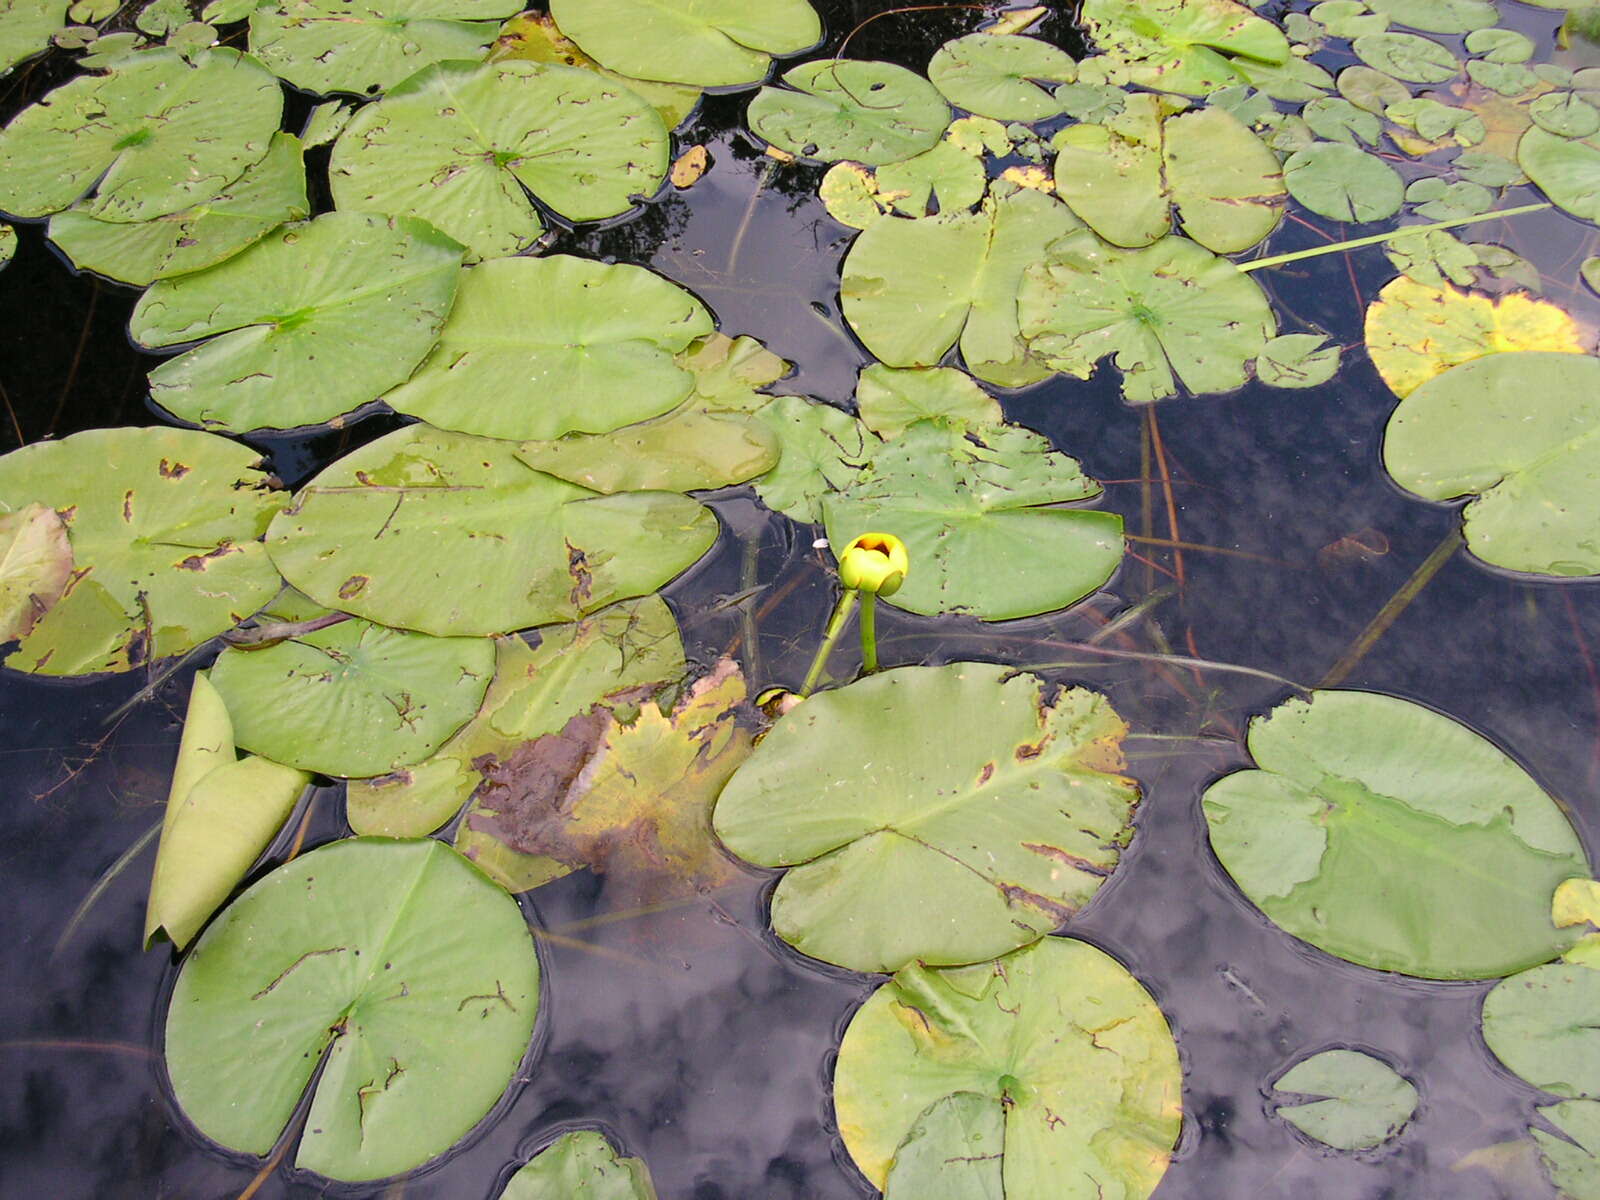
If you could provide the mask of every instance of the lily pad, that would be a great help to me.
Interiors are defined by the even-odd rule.
[[[709,87],[733,86],[758,82],[766,76],[772,56],[796,54],[816,44],[822,37],[821,22],[808,0],[765,0],[757,6],[740,0],[552,0],[549,11],[564,33],[605,67],[633,77]]]
[[[938,420],[967,429],[999,424],[1004,419],[1000,405],[969,376],[950,367],[896,369],[876,363],[864,368],[857,384],[856,399],[862,422],[871,430],[887,440],[898,436],[918,420]]]
[[[151,660],[184,652],[227,629],[271,599],[281,584],[258,539],[285,497],[269,490],[255,451],[211,434],[168,428],[84,431],[59,441],[34,443],[0,458],[0,508],[14,512],[36,502],[54,509],[67,526],[75,572],[59,599],[42,614],[6,666],[49,676],[130,670]]]
[[[408,1171],[449,1149],[484,1116],[511,1082],[528,1049],[539,1002],[539,966],[525,920],[516,903],[447,846],[437,842],[354,839],[316,849],[276,870],[235,901],[201,937],[179,974],[166,1021],[165,1060],[178,1105],[203,1135],[234,1151],[263,1156],[276,1144],[315,1073],[314,1093],[295,1159],[297,1167],[342,1181],[378,1179]]]
[[[854,478],[874,439],[861,422],[840,409],[798,396],[776,396],[755,417],[774,436],[780,452],[777,464],[757,480],[755,486],[760,499],[769,508],[802,523],[815,524],[822,520],[822,498]]]
[[[183,732],[169,792],[147,906],[144,935],[146,948],[162,932],[180,949],[188,944],[244,877],[286,821],[310,779],[306,772],[253,756],[237,757],[231,720],[221,696],[203,672],[194,676]]]
[[[869,351],[882,362],[897,367],[936,365],[959,339],[966,368],[979,378],[1003,387],[1023,386],[1047,378],[1051,369],[1029,356],[1018,328],[1018,288],[1025,269],[1043,256],[1047,245],[1082,226],[1066,205],[1043,193],[1024,188],[1006,197],[991,197],[980,212],[878,222],[860,234],[844,261],[842,291],[844,317]]]
[[[1594,1018],[1600,1007],[1600,970],[1591,964],[1563,962],[1536,967],[1500,982],[1484,999],[1482,1014],[1483,1036],[1491,1051],[1513,1073],[1538,1089],[1568,1098],[1600,1099],[1600,1025]]]
[[[1446,284],[1434,288],[1403,277],[1388,282],[1368,308],[1364,330],[1368,353],[1384,381],[1397,396],[1405,397],[1429,380],[1457,365],[1486,355],[1514,351],[1539,351],[1584,354],[1584,337],[1575,320],[1562,308],[1517,291],[1498,298],[1464,291]]]
[[[1430,32],[1450,34],[1462,34],[1485,29],[1498,23],[1501,15],[1498,6],[1488,0],[1367,0],[1367,6],[1374,11],[1390,17],[1395,23]]]
[[[514,445],[415,425],[395,431],[337,461],[309,483],[269,530],[268,549],[287,580],[320,603],[390,625],[440,635],[500,633],[574,619],[621,599],[652,593],[699,558],[715,540],[717,523],[710,511],[689,498],[664,492],[634,492],[605,497],[531,469],[516,458]]]
[[[715,326],[709,311],[688,292],[646,268],[557,255],[496,260],[463,270],[455,303],[433,350],[411,378],[384,398],[392,408],[449,430],[511,440],[555,438],[570,432],[603,433],[675,409],[692,391],[693,375],[672,357]]]
[[[1404,202],[1405,184],[1393,168],[1374,155],[1344,142],[1320,142],[1292,154],[1284,164],[1283,175],[1287,189],[1294,199],[1311,211],[1332,220],[1362,223],[1386,219],[1398,213]]]
[[[337,211],[283,229],[226,262],[199,274],[158,282],[143,295],[130,320],[130,335],[143,346],[160,347],[211,339],[151,371],[152,398],[176,416],[212,427],[238,431],[262,428],[287,428],[325,422],[372,400],[409,375],[435,343],[455,295],[463,248],[424,222]]]
[[[1419,83],[1441,83],[1455,78],[1461,70],[1461,64],[1447,48],[1434,41],[1414,34],[1386,32],[1364,35],[1353,40],[1352,49],[1367,65],[1396,79]]]
[[[794,67],[782,77],[785,88],[764,87],[750,103],[747,118],[751,131],[789,154],[826,161],[847,159],[870,165],[892,163],[932,149],[950,121],[950,109],[931,82],[899,66],[883,62],[825,59]]]
[[[18,114],[0,135],[0,210],[22,217],[41,217],[65,208],[93,189],[85,210],[91,216],[110,221],[144,221],[190,207],[218,193],[266,155],[282,114],[282,93],[276,79],[254,60],[221,46],[188,61],[171,49],[155,49],[121,58],[107,75],[80,75]]]
[[[72,579],[73,555],[65,523],[54,509],[38,503],[27,503],[12,511],[0,512],[0,644],[23,638],[63,594]]]
[[[901,667],[812,697],[777,723],[720,795],[713,817],[714,829],[730,851],[757,865],[789,868],[772,897],[772,927],[781,938],[813,957],[858,971],[893,971],[915,961],[930,965],[972,963],[1038,940],[1082,908],[1114,869],[1129,838],[1139,787],[1122,774],[1125,725],[1102,695],[1079,688],[1048,695],[1039,678],[994,664],[956,663],[943,667]]]
[[[1337,375],[1341,361],[1341,347],[1325,345],[1328,339],[1320,334],[1287,334],[1270,339],[1255,361],[1254,368],[1257,379],[1269,386],[1285,388],[1308,388],[1320,386]]]
[[[1584,354],[1513,352],[1487,355],[1455,367],[1418,388],[1395,410],[1386,429],[1383,454],[1386,468],[1400,486],[1430,501],[1472,495],[1462,514],[1468,548],[1481,560],[1512,570],[1555,576],[1600,575],[1600,510],[1592,479],[1600,468],[1600,442],[1593,436],[1600,421],[1600,359]]]
[[[885,1200],[1004,1200],[1005,1109],[990,1096],[974,1092],[954,1092],[933,1102],[914,1122],[895,1151],[883,1188]]]
[[[643,1159],[621,1156],[602,1133],[592,1130],[577,1130],[564,1134],[542,1150],[514,1174],[500,1194],[500,1200],[657,1200],[657,1193]]]
[[[368,94],[383,91],[430,64],[450,59],[478,59],[498,32],[498,20],[518,11],[520,0],[265,0],[249,14],[249,50],[268,68],[300,90],[316,93],[338,92]]]
[[[1238,886],[1278,927],[1338,957],[1373,968],[1439,979],[1491,978],[1549,960],[1575,938],[1550,922],[1551,896],[1562,879],[1590,873],[1582,846],[1560,807],[1518,765],[1478,734],[1429,709],[1398,698],[1357,691],[1317,691],[1310,700],[1292,699],[1251,722],[1247,742],[1258,768],[1224,776],[1202,798],[1213,849]]]
[[[963,969],[930,970],[911,964],[874,992],[852,1018],[840,1049],[834,1082],[834,1106],[841,1136],[855,1164],[874,1186],[884,1187],[908,1150],[910,1134],[937,1117],[934,1106],[954,1096],[982,1095],[1003,1120],[1003,1195],[1025,1197],[1062,1195],[1063,1180],[1081,1181],[1097,1195],[1142,1200],[1154,1191],[1167,1169],[1180,1127],[1181,1067],[1168,1023],[1145,988],[1113,958],[1083,941],[1050,938],[995,962]]]
[[[65,26],[69,0],[0,0],[0,73],[4,73],[18,63],[48,49],[51,37]]]
[[[1090,34],[1112,66],[1112,82],[1131,83],[1154,90],[1199,96],[1241,82],[1238,63],[1283,64],[1290,58],[1290,45],[1280,28],[1232,0],[1085,0],[1081,14]]]
[[[1541,1164],[1552,1185],[1559,1189],[1563,1195],[1578,1200],[1600,1194],[1600,1101],[1567,1101],[1538,1108],[1539,1114],[1559,1131],[1559,1137],[1540,1127],[1530,1127],[1530,1132],[1540,1150]]]
[[[329,168],[333,199],[339,208],[421,217],[466,245],[476,258],[502,257],[528,249],[545,227],[527,193],[560,216],[573,221],[592,221],[619,215],[661,187],[669,165],[669,136],[656,111],[627,89],[584,69],[511,60],[485,64],[450,62],[425,68],[355,115],[333,148]]]
[[[1033,356],[1056,370],[1087,379],[1099,358],[1111,353],[1123,374],[1122,393],[1129,403],[1147,403],[1177,394],[1180,384],[1194,395],[1231,391],[1246,382],[1246,364],[1261,352],[1276,331],[1276,320],[1261,287],[1231,263],[1182,238],[1170,236],[1144,249],[1126,250],[1108,246],[1085,230],[1052,244],[1045,259],[1026,270],[1017,303],[1021,331]]]
[[[1102,487],[1041,435],[1013,426],[992,426],[970,432],[948,424],[921,421],[873,452],[868,464],[839,491],[822,499],[829,543],[842,548],[859,534],[879,530],[893,532],[905,542],[914,568],[890,602],[905,610],[925,614],[960,612],[994,621],[1064,609],[1105,584],[1120,564],[1123,555],[1122,520],[1118,514],[1059,506],[1099,496]]]
[[[1340,1150],[1368,1149],[1394,1137],[1412,1117],[1418,1102],[1417,1088],[1381,1060],[1355,1050],[1333,1049],[1302,1059],[1271,1084],[1277,1091],[1318,1097],[1305,1102],[1279,1104],[1275,1114],[1317,1141]]]
[[[496,640],[494,675],[477,713],[431,757],[417,765],[375,778],[349,780],[347,787],[347,821],[356,833],[395,837],[420,836],[436,830],[461,808],[484,779],[476,764],[484,755],[506,760],[519,745],[560,730],[568,720],[618,693],[635,692],[644,685],[665,685],[685,673],[684,653],[677,626],[664,601],[655,596],[621,603],[572,624],[544,628],[535,648],[516,637]]]
[[[287,221],[303,219],[309,212],[301,143],[289,134],[275,133],[268,154],[217,195],[192,207],[149,220],[129,223],[99,220],[77,206],[51,217],[48,236],[79,268],[141,287],[157,279],[199,271],[235,255]]]
[[[1076,61],[1066,52],[1042,40],[1024,36],[997,36],[981,31],[945,43],[934,55],[928,67],[929,79],[951,104],[978,115],[1006,121],[1034,122],[1062,113],[1064,105],[1043,85],[1072,83],[1077,77]]]
[[[1517,160],[1523,171],[1557,206],[1574,215],[1592,222],[1600,222],[1600,134],[1581,139],[1561,137],[1536,126],[1530,126],[1517,144]]]

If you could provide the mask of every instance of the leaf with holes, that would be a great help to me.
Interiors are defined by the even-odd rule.
[[[918,420],[935,420],[970,429],[1000,424],[1004,418],[1000,405],[969,376],[955,369],[942,367],[894,369],[877,362],[862,370],[855,393],[862,423],[885,440],[897,437]]]

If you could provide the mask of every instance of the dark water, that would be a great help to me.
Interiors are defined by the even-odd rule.
[[[1061,647],[1172,579],[1172,553],[1135,542],[1156,567],[1130,560],[1105,592],[1068,613],[988,627],[881,614],[886,663],[982,658],[1024,664],[1075,662],[1048,675],[1105,689],[1135,727],[1132,768],[1146,789],[1137,836],[1123,866],[1069,931],[1107,948],[1151,989],[1175,1028],[1185,1067],[1184,1134],[1159,1200],[1269,1197],[1483,1199],[1552,1195],[1538,1175],[1470,1166],[1466,1155],[1522,1136],[1539,1096],[1496,1065],[1476,1032],[1483,985],[1426,983],[1351,967],[1281,935],[1243,900],[1209,852],[1197,799],[1207,782],[1244,760],[1230,738],[1289,689],[1249,674],[1155,670],[1147,661],[1091,658]],[[830,1125],[830,1063],[846,1020],[876,982],[799,959],[766,932],[764,877],[662,913],[626,917],[639,898],[584,873],[538,890],[526,906],[546,932],[542,1052],[476,1140],[422,1175],[379,1189],[340,1189],[280,1167],[256,1196],[490,1197],[512,1164],[572,1123],[600,1124],[650,1164],[663,1198],[836,1200],[873,1194],[848,1163]],[[70,917],[104,871],[160,817],[187,690],[187,669],[113,725],[106,716],[145,684],[142,676],[69,684],[0,676],[0,776],[5,782],[0,874],[7,935],[0,948],[0,1196],[228,1198],[248,1187],[261,1165],[222,1154],[188,1132],[165,1091],[158,1037],[174,958],[138,950],[152,847],[115,878],[63,943]],[[1173,650],[1315,683],[1458,519],[1452,509],[1406,498],[1383,475],[1377,450],[1393,400],[1359,350],[1364,305],[1393,272],[1379,250],[1368,250],[1271,271],[1276,301],[1353,350],[1337,382],[1305,393],[1250,387],[1232,396],[1171,400],[1157,410],[1183,540],[1256,554],[1184,553],[1185,586],[1151,611]],[[1456,556],[1399,618],[1348,682],[1426,702],[1487,734],[1565,802],[1591,851],[1600,848],[1600,584],[1531,582]],[[778,388],[847,404],[864,355],[837,318],[837,277],[848,236],[813,197],[820,170],[794,166],[775,175],[737,128],[743,97],[710,100],[684,141],[709,141],[714,167],[690,192],[672,192],[629,223],[566,235],[556,248],[649,264],[701,295],[729,334],[753,334],[798,367]],[[151,361],[128,346],[123,328],[136,292],[71,274],[29,226],[16,261],[0,277],[4,446],[96,426],[152,422],[142,382]],[[727,535],[707,559],[668,590],[693,655],[709,661],[740,632],[737,617],[709,602],[740,590],[743,542],[757,545],[760,582],[785,595],[764,618],[756,657],[741,649],[755,685],[800,679],[831,598],[810,530],[784,523],[737,489],[714,501]],[[1370,1153],[1322,1151],[1268,1115],[1267,1082],[1297,1057],[1337,1044],[1380,1054],[1420,1087],[1421,1108],[1401,1137]],[[1160,491],[1142,485],[1142,414],[1121,404],[1114,371],[1085,382],[1059,381],[1004,400],[1008,417],[1045,433],[1108,485],[1105,507],[1127,514],[1130,533],[1170,536]],[[1594,229],[1549,212],[1475,230],[1472,240],[1507,240],[1548,272],[1549,295],[1595,325],[1600,302],[1570,285],[1575,259],[1594,252]],[[939,41],[972,27],[977,13],[889,16],[854,37],[850,53],[923,65]],[[382,417],[312,439],[255,440],[290,484],[393,423]],[[340,795],[330,787],[314,797],[310,844],[343,834]],[[886,3],[825,5],[833,39]],[[1274,236],[1274,252],[1325,240],[1291,223]],[[1141,624],[1106,646],[1153,651],[1156,634]],[[1528,9],[1529,30],[1548,32],[1556,18]],[[1071,29],[1057,17],[1045,31],[1070,45]]]

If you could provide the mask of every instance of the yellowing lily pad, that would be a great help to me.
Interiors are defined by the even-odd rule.
[[[60,599],[73,574],[73,556],[66,526],[54,509],[38,503],[28,503],[11,512],[0,512],[0,643],[23,638],[42,616]]]

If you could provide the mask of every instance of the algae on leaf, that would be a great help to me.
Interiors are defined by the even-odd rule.
[[[937,90],[924,78],[892,63],[827,58],[797,66],[783,75],[784,88],[764,87],[750,104],[747,118],[752,132],[789,154],[826,161],[846,159],[870,165],[894,163],[934,148],[950,120],[950,110]]]
[[[1363,1052],[1336,1048],[1302,1059],[1272,1082],[1275,1091],[1317,1097],[1307,1101],[1279,1104],[1275,1114],[1317,1141],[1341,1150],[1369,1149],[1395,1136],[1414,1114],[1418,1100],[1417,1089],[1385,1062]]]
[[[709,87],[733,86],[756,83],[765,77],[773,55],[792,55],[816,45],[822,35],[820,20],[808,0],[765,0],[755,5],[746,0],[552,0],[549,11],[563,32],[602,65],[629,77]]]

